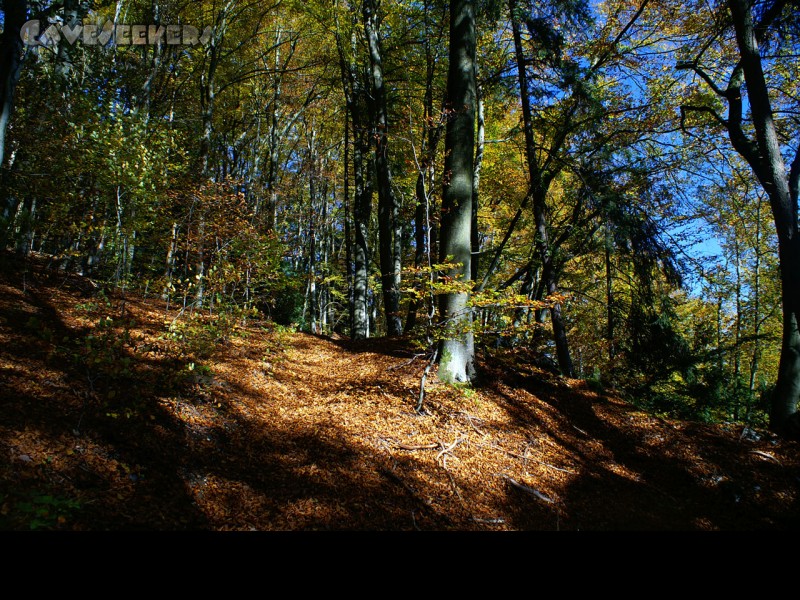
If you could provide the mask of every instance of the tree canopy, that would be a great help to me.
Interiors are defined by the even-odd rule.
[[[791,433],[800,395],[800,234],[798,230],[800,10],[789,0],[672,1],[668,0],[424,1],[163,0],[102,2],[5,0],[0,48],[0,239],[17,258],[45,254],[62,271],[80,273],[111,287],[158,297],[185,319],[194,314],[245,320],[256,314],[311,332],[356,338],[408,336],[445,380],[465,382],[474,376],[473,356],[525,351],[528,360],[558,373],[620,390],[653,411],[698,419],[744,421]]]

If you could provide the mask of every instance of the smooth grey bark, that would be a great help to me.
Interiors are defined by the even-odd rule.
[[[520,294],[525,296],[530,299],[533,295],[534,291],[534,260],[529,260],[524,267],[515,274],[515,280],[520,277],[522,278],[522,283],[520,287]],[[522,327],[529,321],[530,312],[530,308],[517,308],[514,314],[514,325],[515,329]],[[519,339],[515,334],[514,341]]]
[[[279,161],[279,121],[280,117],[279,108],[282,92],[282,68],[273,78],[272,84],[273,88],[272,107],[268,137],[269,145],[266,185],[268,197],[267,206],[266,229],[271,232],[276,227],[277,209],[277,185]],[[280,28],[277,29],[276,36],[275,65],[277,70],[280,63]],[[292,43],[290,55],[296,46]]]
[[[350,112],[348,103],[345,101],[343,136],[343,194],[345,261],[345,276],[348,295],[349,324],[348,328],[352,337],[353,329],[355,308],[353,298],[353,254],[351,209],[350,202],[350,176],[349,172],[350,160]]]
[[[426,227],[428,212],[428,198],[425,183],[424,166],[418,175],[415,187],[416,204],[414,221],[415,225],[415,251],[414,266],[418,269],[424,265],[427,251],[427,239]],[[421,298],[413,296],[409,302],[408,313],[404,328],[404,333],[410,333],[417,324],[417,312],[424,304]],[[415,292],[421,293],[420,287],[416,283]]]
[[[5,0],[3,4],[5,15],[4,29],[0,41],[0,187],[3,195],[0,213],[0,249],[5,248],[13,232],[14,217],[20,206],[19,198],[9,193],[8,186],[11,176],[11,169],[14,154],[6,167],[6,135],[11,118],[16,87],[21,72],[23,44],[20,35],[20,30],[25,21],[27,13],[27,0]]]
[[[55,72],[59,79],[62,85],[69,85],[74,69],[71,54],[72,45],[62,36],[58,43],[56,54],[56,61]],[[88,6],[84,7],[76,0],[64,0],[62,14],[63,22],[63,26],[73,29],[78,26],[86,14]],[[114,20],[115,24],[121,7],[121,2],[118,1]]]
[[[745,418],[749,417],[751,400],[754,396],[756,387],[756,377],[758,372],[761,354],[760,335],[760,331],[762,322],[761,317],[761,286],[760,279],[761,257],[761,249],[760,245],[761,235],[761,209],[762,199],[759,194],[758,202],[756,206],[756,228],[754,245],[755,253],[753,296],[754,327],[753,331],[754,345],[750,363],[749,388],[750,395],[746,396],[747,400],[747,404],[745,408],[746,414]]]
[[[370,149],[368,110],[368,86],[365,82],[366,78],[353,59],[347,59],[343,41],[337,27],[336,39],[340,62],[341,77],[350,124],[352,128],[352,153],[354,194],[353,211],[353,226],[354,232],[351,322],[351,339],[364,339],[369,337],[370,327],[370,320],[368,308],[369,284],[369,225],[372,209],[371,162],[368,157]],[[351,40],[351,47],[357,46],[354,36]]]
[[[354,314],[352,336],[355,340],[369,338],[370,322],[368,310],[369,292],[369,267],[370,259],[369,236],[369,225],[372,209],[371,161],[369,159],[369,141],[362,128],[362,132],[356,132],[353,149],[353,162],[355,194],[354,205],[354,226],[355,232],[353,294]],[[353,126],[355,131],[357,121],[353,119]]]
[[[453,280],[468,283],[471,276],[471,240],[476,92],[475,69],[476,39],[474,2],[470,0],[453,0],[450,7],[450,55],[447,88],[447,109],[451,113],[446,126],[444,183],[441,214],[440,263],[451,261],[458,264],[445,274]],[[446,337],[443,341],[438,375],[440,380],[447,382],[468,382],[474,373],[474,346],[467,292],[441,294],[439,307]]]
[[[362,7],[365,33],[370,57],[372,92],[372,111],[374,119],[375,164],[378,196],[379,254],[384,305],[388,336],[398,336],[402,334],[402,321],[400,313],[401,257],[401,229],[399,219],[399,203],[393,189],[393,181],[389,161],[388,147],[389,143],[388,128],[387,101],[383,75],[382,56],[378,34],[379,27],[375,0],[364,0]]]

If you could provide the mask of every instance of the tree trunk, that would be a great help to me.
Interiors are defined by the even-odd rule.
[[[22,40],[20,36],[20,31],[25,21],[27,10],[27,2],[23,0],[4,0],[4,28],[0,44],[0,168],[4,163],[6,133],[13,106],[13,99],[21,68]]]
[[[336,41],[339,55],[342,84],[352,129],[352,154],[354,194],[353,211],[354,244],[352,249],[353,257],[351,339],[368,339],[370,330],[368,309],[369,275],[369,225],[372,207],[372,193],[370,162],[368,158],[370,143],[366,111],[368,91],[363,77],[353,59],[347,59],[342,37],[337,28]],[[356,47],[355,37],[351,37],[351,46]]]
[[[369,149],[369,141],[366,133],[362,130],[358,132],[355,119],[353,120],[354,132],[353,158],[355,191],[354,212],[354,222],[355,234],[353,291],[354,315],[352,337],[356,339],[364,339],[369,337],[369,316],[368,311],[370,250],[369,245],[369,225],[372,208],[372,193],[370,162],[368,157]]]
[[[612,272],[611,247],[610,233],[607,230],[606,235],[607,237],[604,250],[605,256],[606,312],[607,310],[606,337],[608,348],[608,353],[609,371],[614,371],[615,347],[615,324],[614,313],[615,307]]]
[[[516,0],[510,0],[509,5],[514,41],[523,117],[526,155],[529,172],[529,191],[525,201],[515,217],[517,219],[528,198],[532,198],[535,223],[536,246],[542,268],[542,281],[547,295],[551,296],[557,293],[557,270],[548,236],[547,193],[553,174],[544,172],[537,163],[535,142],[533,132],[532,114],[525,61],[516,13]],[[560,303],[555,302],[550,310],[552,328],[560,371],[565,377],[574,377],[574,372]]]
[[[728,0],[741,58],[740,66],[744,77],[755,136],[755,144],[745,138],[741,128],[741,94],[738,88],[730,88],[729,106],[731,111],[728,128],[732,143],[750,164],[769,197],[777,233],[783,309],[783,333],[778,377],[771,404],[770,428],[778,432],[784,432],[790,417],[796,413],[800,389],[800,297],[800,235],[798,231],[798,182],[800,178],[800,156],[796,157],[788,177],[781,151],[757,41],[751,6],[749,0]]]
[[[416,269],[431,267],[431,250],[429,242],[430,233],[430,190],[434,187],[436,153],[444,127],[439,116],[434,114],[433,102],[434,82],[436,62],[433,48],[437,41],[441,41],[441,36],[433,37],[426,20],[426,34],[423,42],[426,56],[426,75],[424,100],[423,131],[421,147],[421,160],[415,188],[416,205],[415,210],[415,254],[414,265]],[[413,296],[409,303],[408,315],[403,333],[410,333],[417,323],[417,311],[426,304],[421,296]],[[418,281],[414,288],[421,295],[423,288]],[[426,18],[429,8],[426,2]]]
[[[343,136],[344,145],[343,158],[343,196],[344,218],[345,268],[346,283],[348,294],[348,306],[349,330],[352,338],[354,331],[354,314],[355,308],[353,294],[354,290],[353,281],[353,249],[351,227],[350,191],[349,187],[350,177],[349,173],[350,157],[350,106],[346,99]]]
[[[477,142],[473,173],[473,193],[471,218],[472,222],[471,241],[471,278],[473,282],[478,280],[480,241],[478,226],[478,217],[480,176],[483,160],[485,141],[485,127],[484,104],[481,88],[476,86],[477,130]]]
[[[393,189],[393,183],[388,154],[388,124],[386,92],[384,85],[381,50],[378,35],[378,27],[375,0],[364,0],[363,7],[364,25],[370,56],[374,124],[375,158],[379,204],[378,210],[379,226],[379,251],[384,304],[388,336],[398,336],[402,334],[402,322],[400,314],[401,252],[401,238],[399,218],[399,204]]]
[[[746,419],[749,419],[750,409],[750,402],[755,398],[756,380],[759,367],[761,349],[760,340],[761,317],[760,296],[760,273],[761,251],[761,209],[762,199],[759,195],[756,211],[755,256],[754,274],[753,295],[753,312],[754,330],[753,328],[754,344],[750,364],[749,387],[749,393],[747,397],[747,405],[745,408]]]
[[[470,0],[452,0],[450,10],[450,53],[447,88],[447,107],[451,114],[448,120],[446,133],[444,181],[441,216],[440,261],[459,263],[446,274],[455,281],[469,283],[471,274],[471,236],[476,96],[475,67],[475,51],[476,41],[474,3]],[[440,314],[446,329],[442,347],[438,377],[444,382],[467,382],[473,375],[474,346],[471,325],[471,315],[468,305],[468,295],[465,291],[440,295]]]

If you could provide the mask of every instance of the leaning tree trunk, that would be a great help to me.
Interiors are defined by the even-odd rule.
[[[451,280],[469,283],[471,274],[471,236],[476,92],[475,71],[475,49],[476,41],[474,3],[470,0],[452,0],[450,10],[450,56],[447,87],[447,107],[451,112],[446,131],[444,180],[441,217],[440,261],[458,263],[446,273]],[[439,369],[439,378],[446,382],[468,382],[473,374],[474,347],[468,296],[466,290],[440,295],[440,314],[445,326],[445,337],[443,341]]]
[[[783,332],[778,376],[771,406],[770,427],[777,432],[785,432],[792,416],[796,413],[800,389],[800,289],[800,235],[798,229],[798,189],[800,182],[800,152],[796,155],[788,176],[781,152],[759,50],[751,6],[749,0],[729,0],[728,4],[732,17],[741,59],[740,65],[746,87],[755,136],[755,143],[745,137],[741,127],[742,102],[740,93],[729,97],[730,114],[728,121],[728,129],[733,145],[748,161],[769,197],[777,233],[783,309]],[[739,92],[738,86],[732,91]]]

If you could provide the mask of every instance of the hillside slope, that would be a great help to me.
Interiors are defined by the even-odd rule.
[[[403,343],[378,340],[356,343],[284,331],[256,321],[239,328],[168,311],[160,300],[103,293],[87,279],[46,270],[44,263],[6,271],[0,277],[0,522],[2,529],[120,530],[143,529],[260,530],[684,530],[797,529],[800,524],[800,463],[797,444],[776,439],[763,431],[755,441],[738,427],[671,422],[648,416],[614,396],[598,396],[578,380],[562,380],[535,370],[517,371],[492,361],[480,365],[481,383],[473,389],[455,389],[430,380],[423,414],[414,412],[423,364]]]

